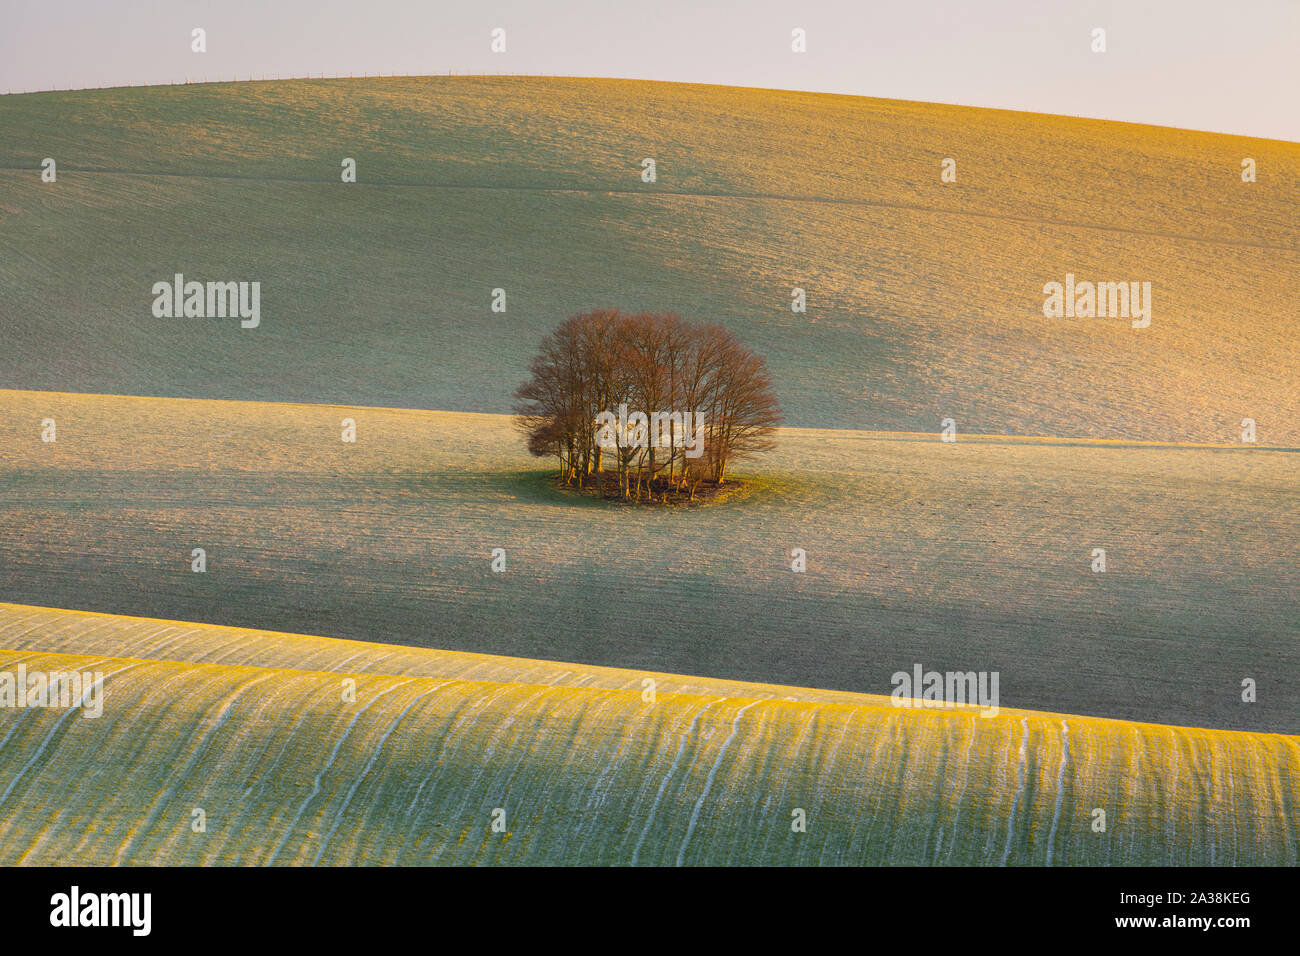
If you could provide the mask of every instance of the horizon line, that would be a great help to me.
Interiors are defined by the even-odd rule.
[[[559,74],[516,72],[493,73],[448,70],[420,73],[321,73],[314,76],[310,71],[304,76],[262,73],[255,78],[251,72],[247,79],[240,79],[237,72],[231,79],[213,79],[193,80],[187,76],[184,81],[129,83],[88,86],[72,86],[15,90],[11,87],[0,92],[0,96],[18,96],[54,93],[136,89],[158,89],[167,87],[270,82],[297,82],[301,81],[448,78],[505,79],[514,78],[606,81],[610,82],[647,83],[773,93],[785,93],[936,106],[1141,127],[1149,129],[1208,135],[1300,146],[1300,141],[1241,133],[1117,119],[1083,114],[1046,112],[945,101],[935,101],[870,95],[829,90],[785,87],[761,87],[733,84],[590,74]]]

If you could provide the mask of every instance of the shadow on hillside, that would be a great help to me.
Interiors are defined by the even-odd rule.
[[[550,469],[421,473],[382,476],[400,494],[416,496],[426,500],[451,497],[484,500],[512,500],[523,504],[603,509],[626,509],[629,504],[613,500],[604,500],[591,493],[581,493],[558,485],[555,471]],[[712,511],[746,507],[760,503],[777,506],[819,508],[848,496],[860,498],[863,491],[861,484],[843,488],[832,473],[817,476],[742,472],[734,476],[739,489],[720,501],[701,501],[693,504],[649,505],[642,503],[640,507],[657,510],[689,510],[700,508]],[[371,483],[380,476],[369,476]]]

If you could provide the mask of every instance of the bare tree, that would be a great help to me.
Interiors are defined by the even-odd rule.
[[[716,412],[710,424],[713,429],[714,481],[724,483],[728,464],[739,458],[745,458],[773,448],[776,425],[780,419],[780,410],[772,390],[772,383],[763,358],[729,337],[729,333],[715,380]]]
[[[764,359],[738,342],[730,332],[716,323],[693,325],[673,313],[630,315],[608,309],[572,316],[543,339],[527,380],[516,392],[516,423],[525,436],[530,454],[558,458],[563,482],[580,486],[593,476],[598,494],[605,495],[604,477],[611,450],[619,497],[668,501],[670,494],[686,491],[693,500],[702,481],[723,485],[731,462],[772,448],[780,411]],[[612,429],[612,449],[601,443],[611,432],[597,433],[598,415],[632,408],[636,427]],[[705,447],[687,454],[698,438]]]

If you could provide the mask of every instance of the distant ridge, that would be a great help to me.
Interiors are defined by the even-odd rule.
[[[929,432],[948,416],[970,433],[1209,443],[1238,442],[1243,418],[1256,420],[1261,444],[1300,444],[1300,341],[1293,335],[1289,289],[1300,270],[1300,145],[1093,120],[833,95],[615,80],[462,76],[177,85],[0,98],[0,182],[4,187],[0,280],[6,293],[0,387],[505,412],[536,341],[565,314],[599,305],[667,309],[724,322],[768,358],[790,425]],[[174,274],[259,280],[266,291],[266,323],[256,331],[151,316],[149,287]],[[1043,284],[1065,277],[1152,283],[1152,325],[1135,330],[1123,319],[1044,319]],[[489,311],[491,289],[507,289],[509,312]],[[791,289],[806,289],[808,313],[790,313]],[[40,182],[43,158],[58,160],[58,182]],[[357,183],[340,182],[340,162],[357,160]],[[640,161],[656,158],[657,182],[641,182]],[[1240,180],[1246,152],[1259,168],[1256,183]],[[943,159],[955,160],[957,182],[940,182]],[[376,183],[440,188],[374,189]]]

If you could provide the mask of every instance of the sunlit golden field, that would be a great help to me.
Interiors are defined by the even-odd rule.
[[[0,387],[505,412],[538,339],[565,315],[594,306],[677,310],[688,317],[720,320],[768,358],[790,425],[932,432],[949,416],[966,432],[1185,441],[1237,442],[1243,417],[1256,419],[1261,442],[1294,445],[1300,435],[1300,357],[1292,294],[1300,275],[1300,145],[1058,117],[835,96],[617,81],[460,77],[229,84],[7,96],[0,101],[0,291],[6,314]],[[149,288],[179,271],[192,278],[260,280],[265,322],[255,331],[224,320],[155,320]],[[1071,273],[1082,279],[1152,282],[1153,324],[1137,331],[1124,319],[1044,319],[1042,287]],[[58,184],[39,182],[43,156],[59,158]],[[358,160],[358,183],[340,183],[341,158]],[[808,314],[790,312],[791,288],[807,289]],[[1242,156],[1257,160],[1258,182],[1240,182]],[[489,311],[490,291],[507,289],[508,313]],[[658,182],[641,183],[640,160],[657,159]],[[957,160],[958,182],[940,183],[942,158]]]
[[[3,392],[0,401],[0,567],[4,599],[22,603],[237,625],[455,650],[884,694],[895,670],[1000,670],[1003,705],[1164,723],[1294,733],[1300,729],[1300,705],[1290,679],[1297,671],[1298,573],[1286,543],[1299,537],[1295,454],[1265,447],[1204,448],[1024,440],[974,440],[822,430],[785,430],[775,453],[750,468],[761,487],[743,502],[699,509],[638,512],[631,532],[626,511],[557,495],[545,482],[545,465],[527,457],[505,416],[378,409]],[[56,444],[40,442],[40,422],[51,416],[59,424]],[[808,573],[790,572],[793,547],[808,551]],[[1108,572],[1090,571],[1092,548],[1107,548]],[[357,444],[340,442],[343,417],[357,421]],[[209,554],[206,574],[189,570],[195,546]],[[1258,702],[1241,702],[1241,681],[1258,681]],[[507,551],[506,573],[489,571],[494,547]]]
[[[78,667],[109,672],[104,717],[0,706],[0,864],[1127,864],[1298,865],[1300,776],[1300,349],[1294,295],[1300,276],[1300,144],[1058,117],[839,96],[611,80],[453,77],[191,85],[0,96],[0,670]],[[626,508],[559,492],[549,462],[529,457],[507,413],[542,337],[568,314],[610,306],[719,321],[766,358],[786,419],[773,452],[738,467],[747,492],[707,507]],[[174,277],[261,283],[261,326],[242,330],[238,318],[155,318],[152,286]],[[890,707],[891,675],[914,669],[998,673],[1000,714]],[[1044,318],[1044,284],[1078,280],[1152,283],[1152,320]],[[58,158],[57,183],[39,178],[45,156]],[[340,182],[342,158],[356,159],[358,182]],[[1241,182],[1242,157],[1257,161],[1258,182]],[[943,158],[956,159],[958,182],[940,182]],[[658,182],[641,182],[642,158],[656,159]],[[793,288],[807,291],[807,313],[791,312]],[[792,549],[807,551],[807,573],[791,571]]]
[[[643,696],[644,673],[410,650],[290,635],[0,605],[0,642],[25,649],[0,651],[0,669],[94,670],[106,673],[103,716],[85,720],[78,711],[1,710],[0,719],[0,863],[178,864],[535,863],[635,864],[1296,864],[1300,856],[1292,818],[1300,754],[1296,737],[1167,727],[1036,712],[902,711],[885,698],[660,676],[653,701]],[[315,670],[248,666],[297,651]],[[84,639],[86,655],[55,653],[49,649]],[[343,678],[356,680],[355,701],[343,701]],[[490,828],[494,809],[504,809],[504,833]],[[112,644],[131,650],[132,658],[103,655]],[[1098,807],[1107,813],[1104,833],[1093,829]],[[794,811],[803,810],[806,831],[793,831]],[[206,814],[202,833],[192,827],[196,807]]]

